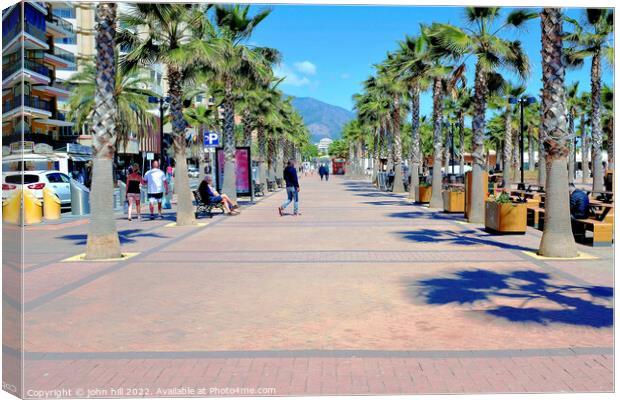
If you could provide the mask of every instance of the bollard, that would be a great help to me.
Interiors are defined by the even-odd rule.
[[[46,220],[56,220],[60,219],[61,215],[61,204],[60,200],[53,190],[47,187],[43,188],[43,215]]]
[[[87,187],[74,180],[71,180],[71,205],[72,215],[76,215],[80,216],[85,215],[90,213],[89,200],[89,195],[90,191]]]
[[[28,225],[40,223],[42,222],[43,207],[42,201],[37,199],[33,192],[29,190],[25,190],[23,193],[24,211],[24,223]]]
[[[3,199],[2,210],[2,220],[7,223],[16,225],[20,224],[21,216],[21,205],[22,189],[16,189],[5,199]]]

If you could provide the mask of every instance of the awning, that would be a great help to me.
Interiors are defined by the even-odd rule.
[[[90,161],[92,157],[83,155],[68,154],[69,158],[73,160],[74,161],[83,162]]]

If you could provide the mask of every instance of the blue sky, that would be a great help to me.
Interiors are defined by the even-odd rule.
[[[361,82],[373,72],[372,64],[383,61],[387,52],[397,48],[397,41],[408,35],[416,35],[420,23],[443,22],[464,26],[463,7],[367,6],[321,6],[273,5],[271,15],[258,26],[252,38],[252,44],[278,48],[282,53],[284,59],[277,72],[288,77],[280,87],[285,93],[299,97],[307,96],[351,110],[353,106],[351,96],[361,90]],[[536,19],[528,22],[526,31],[507,30],[502,36],[509,38],[519,37],[530,58],[532,72],[526,83],[529,93],[536,94],[541,87],[540,21]],[[581,70],[567,72],[566,82],[580,81],[580,90],[589,90],[589,62]],[[432,108],[430,93],[423,95],[421,107],[422,114],[429,114]],[[604,81],[610,85],[614,76],[608,66],[604,64]],[[581,9],[565,10],[569,16],[580,19]],[[473,82],[473,62],[468,65],[468,82]],[[506,15],[510,10],[505,8],[501,15]]]

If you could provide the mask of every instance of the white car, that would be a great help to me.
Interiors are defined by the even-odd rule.
[[[47,187],[51,188],[60,199],[62,207],[69,207],[71,203],[70,177],[65,174],[58,171],[50,170],[45,171],[24,171],[23,176],[23,184],[28,189],[32,191],[38,199],[43,199],[43,189]],[[18,172],[3,173],[2,195],[3,199],[7,198],[13,190],[22,186],[22,174]]]
[[[191,178],[198,178],[199,176],[199,169],[196,167],[188,167],[188,176]]]

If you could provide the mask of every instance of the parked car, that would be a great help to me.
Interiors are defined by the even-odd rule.
[[[23,177],[23,184],[28,189],[32,191],[38,199],[43,199],[43,189],[47,187],[51,188],[59,198],[61,202],[61,207],[70,207],[71,201],[70,177],[63,173],[53,170],[47,170],[45,171],[24,171],[23,175],[18,172],[13,172],[3,173],[2,195],[3,199],[9,196],[12,191],[22,186],[22,175]]]
[[[188,176],[191,178],[198,178],[199,176],[199,168],[195,167],[188,167]]]

